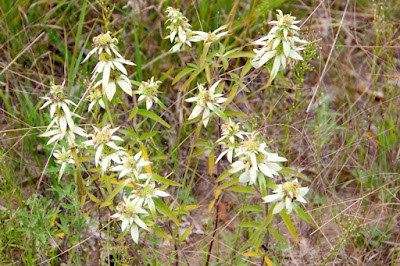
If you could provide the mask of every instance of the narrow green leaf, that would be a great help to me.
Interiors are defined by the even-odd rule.
[[[313,224],[312,220],[310,218],[302,209],[299,205],[294,203],[293,206],[294,206],[294,210],[299,216],[301,218],[305,221],[310,224]]]
[[[159,131],[154,131],[146,133],[145,133],[140,136],[140,140],[143,140],[154,137],[156,135],[161,132]]]
[[[105,201],[108,202],[112,202],[112,200],[118,193],[119,192],[125,187],[125,183],[122,183],[118,185],[117,186],[108,196]]]
[[[229,119],[227,115],[222,111],[216,108],[214,108],[214,110],[218,116],[224,120],[224,121],[229,122]]]
[[[163,231],[156,225],[155,224],[152,228],[156,234],[157,233],[160,236],[167,240],[168,240],[172,239]]]
[[[219,182],[223,180],[231,175],[230,170],[229,168],[228,170],[226,170],[219,176],[215,182]]]
[[[209,155],[208,161],[209,167],[209,175],[212,176],[214,167],[215,160],[214,155],[214,150],[212,150]]]
[[[180,91],[183,91],[200,73],[204,68],[198,68],[200,69],[196,69],[185,82],[181,88]]]
[[[217,190],[221,190],[231,186],[239,182],[239,177],[237,177],[223,184],[218,187],[217,186]]]
[[[295,170],[291,169],[287,167],[283,167],[279,172],[282,174],[289,174],[300,177],[305,178],[307,178],[307,176]]]
[[[263,208],[259,206],[246,206],[244,207],[243,207],[239,210],[244,211],[250,211],[259,212],[263,212],[265,211],[264,208]]]
[[[279,241],[285,243],[286,243],[285,239],[272,227],[271,226],[267,226],[269,227],[267,228],[270,233]]]
[[[193,228],[194,224],[192,224],[182,235],[180,238],[180,242],[183,242],[187,237],[190,233]]]
[[[135,115],[136,115],[138,111],[138,107],[136,105],[132,110],[130,116],[128,117],[128,121],[132,120]]]
[[[137,113],[143,116],[149,117],[150,118],[154,120],[167,127],[168,128],[172,127],[160,117],[154,113],[150,111],[143,109],[139,109],[138,108]]]
[[[96,203],[101,203],[101,200],[97,198],[97,197],[92,194],[88,192],[87,194],[92,201]]]
[[[152,175],[151,173],[151,177],[153,180],[158,182],[161,183],[173,186],[177,186],[182,187],[182,185],[169,179],[163,177],[159,175],[153,173]]]
[[[172,83],[173,86],[176,82],[177,82],[183,77],[189,73],[195,70],[196,69],[189,67],[184,68],[180,73],[177,74],[177,75],[174,79]]]
[[[243,222],[241,223],[237,226],[242,227],[246,227],[255,228],[260,226],[260,223],[254,222]]]
[[[249,58],[253,58],[255,57],[255,53],[251,52],[233,52],[235,53],[231,53],[226,56],[228,58],[239,58],[244,57]]]
[[[235,186],[231,187],[226,190],[231,191],[242,193],[256,194],[256,191],[253,189],[249,187],[238,186]]]
[[[241,72],[240,77],[243,78],[248,72],[251,68],[252,67],[251,62],[251,60],[247,60],[247,61]]]
[[[283,210],[279,213],[287,227],[290,232],[294,238],[297,242],[300,242],[300,240],[292,223],[285,210]]]
[[[157,207],[156,209],[161,213],[167,216],[172,220],[179,226],[179,222],[175,215],[174,214],[165,203],[161,200],[157,198],[153,198],[153,200],[155,204]]]

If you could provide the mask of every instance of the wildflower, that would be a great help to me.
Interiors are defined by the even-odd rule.
[[[221,128],[222,134],[221,133],[221,138],[216,141],[219,142],[220,142],[224,140],[224,139],[228,139],[229,142],[234,143],[235,141],[235,137],[239,138],[239,139],[243,140],[245,138],[242,136],[246,135],[246,133],[240,130],[240,123],[235,123],[230,120],[228,120],[230,121],[223,124],[222,124]]]
[[[59,126],[55,129],[46,132],[40,135],[40,137],[51,137],[49,141],[48,140],[47,145],[56,141],[60,141],[65,138],[66,138],[69,144],[74,144],[75,142],[75,134],[79,135],[83,137],[87,137],[87,135],[83,129],[75,125],[72,129],[68,128],[67,129],[66,131],[63,131]]]
[[[163,191],[158,188],[155,188],[155,182],[150,183],[151,179],[149,178],[143,185],[141,184],[137,184],[138,188],[133,190],[131,196],[128,197],[133,200],[134,204],[135,204],[140,207],[144,206],[148,206],[151,212],[151,213],[155,214],[156,213],[155,206],[153,199],[154,198],[162,197],[166,197],[170,196],[168,193]]]
[[[142,156],[142,152],[139,152],[133,156],[129,156],[129,155],[123,157],[122,160],[121,164],[110,169],[112,171],[120,172],[119,178],[121,178],[127,175],[132,177],[133,176],[136,181],[139,179],[143,179],[147,178],[147,175],[142,173],[142,170],[144,166],[151,164],[151,162],[147,161],[146,162]]]
[[[105,109],[105,104],[103,100],[104,91],[102,85],[98,83],[96,83],[95,86],[89,88],[88,96],[87,97],[90,102],[88,109],[89,113],[97,103],[101,106],[101,108]]]
[[[115,69],[116,70],[111,70],[109,79],[107,85],[104,86],[104,82],[102,80],[97,82],[95,85],[95,87],[102,85],[106,95],[110,102],[113,98],[117,88],[117,85],[126,93],[129,95],[132,95],[132,85],[129,79],[126,75],[121,73],[120,71]]]
[[[130,200],[124,196],[124,201],[119,203],[117,207],[118,212],[111,216],[111,218],[118,219],[122,221],[121,229],[124,231],[127,229],[130,230],[131,235],[134,242],[138,244],[139,236],[139,230],[138,226],[144,230],[148,230],[147,225],[140,219],[139,214],[147,214],[147,212]]]
[[[260,173],[271,178],[275,175],[278,175],[278,171],[282,169],[276,162],[281,162],[288,161],[284,158],[279,156],[275,153],[270,153],[266,151],[266,143],[260,142],[257,138],[257,134],[252,134],[248,139],[242,142],[235,157],[239,157],[237,161],[231,164],[232,169],[229,172],[234,173],[244,170],[246,170],[240,175],[239,180],[241,182],[250,182],[250,185],[256,183],[258,177]]]
[[[221,81],[221,79],[214,84],[207,90],[202,84],[198,84],[199,93],[194,97],[187,99],[186,102],[196,102],[196,105],[188,119],[190,120],[195,118],[199,116],[203,112],[202,118],[204,126],[207,126],[211,111],[215,112],[219,117],[221,112],[219,109],[221,104],[228,100],[221,96],[224,94],[215,94],[215,91]]]
[[[120,128],[110,129],[109,125],[101,129],[99,129],[93,126],[95,131],[93,134],[89,134],[90,140],[83,142],[87,146],[92,146],[96,149],[95,158],[95,165],[98,166],[102,155],[104,156],[101,166],[104,171],[110,164],[111,160],[117,163],[121,163],[120,157],[126,153],[120,152],[124,150],[123,148],[116,145],[114,141],[123,141],[123,139],[117,136],[112,135]]]
[[[165,28],[170,29],[170,34],[164,38],[166,39],[170,39],[171,43],[176,43],[170,50],[172,52],[176,52],[186,45],[191,46],[191,42],[201,41],[200,39],[194,38],[193,34],[191,30],[191,26],[188,22],[188,19],[177,9],[171,7],[167,7],[166,11],[168,19],[166,22],[171,24]]]
[[[277,189],[272,192],[276,194],[263,197],[264,203],[279,201],[279,202],[275,207],[273,211],[274,214],[281,212],[286,206],[286,208],[290,214],[294,206],[292,202],[297,201],[301,202],[305,204],[307,203],[304,197],[308,192],[310,188],[300,186],[297,179],[293,180],[295,181],[290,182],[286,182],[283,184],[278,185]]]
[[[152,106],[154,101],[155,102],[159,104],[161,103],[157,96],[158,92],[158,89],[161,83],[161,81],[154,81],[154,77],[151,78],[151,79],[146,82],[144,81],[143,80],[141,84],[137,90],[133,92],[140,95],[138,99],[139,102],[146,100],[146,109],[149,110]]]
[[[50,117],[53,118],[47,129],[48,131],[56,123],[64,133],[67,129],[67,126],[72,129],[74,127],[74,123],[71,116],[75,116],[84,119],[76,114],[70,111],[68,105],[73,104],[71,105],[77,106],[73,102],[67,99],[63,89],[64,82],[61,86],[53,84],[51,84],[51,89],[49,97],[41,97],[46,100],[47,100],[40,109],[44,109],[46,107],[50,105]]]
[[[238,149],[238,145],[237,143],[227,142],[222,142],[219,144],[224,146],[224,151],[222,151],[220,155],[218,157],[216,161],[216,163],[220,160],[226,155],[229,162],[232,163],[234,152],[235,154],[237,147]]]
[[[224,25],[215,30],[215,31],[207,33],[206,32],[198,31],[194,31],[191,33],[195,35],[192,38],[192,40],[199,41],[203,41],[206,43],[212,43],[217,41],[221,38],[229,34],[227,33],[229,32],[220,32],[228,27],[228,25]]]
[[[297,47],[295,43],[300,43],[304,44],[308,42],[299,38],[298,33],[299,27],[295,25],[301,21],[295,21],[295,17],[288,15],[283,15],[282,11],[278,9],[277,20],[269,23],[275,25],[270,31],[267,36],[261,38],[252,44],[263,46],[261,49],[253,49],[256,54],[252,61],[252,65],[256,68],[261,67],[274,57],[274,61],[270,79],[274,79],[280,69],[284,69],[290,62],[298,60],[303,60],[303,59],[299,52],[305,48],[303,47]]]
[[[118,70],[127,77],[127,71],[124,66],[123,64],[131,65],[135,65],[135,64],[129,61],[122,58],[115,58],[108,54],[103,52],[99,57],[99,61],[95,67],[93,71],[93,74],[92,79],[95,79],[101,72],[102,74],[102,82],[103,86],[107,91],[107,86],[109,82],[112,70]],[[112,76],[116,76],[115,72]]]
[[[90,56],[97,52],[99,56],[103,53],[103,51],[107,52],[111,57],[113,52],[117,57],[123,59],[123,58],[119,53],[117,48],[115,44],[119,43],[118,42],[117,38],[112,38],[110,34],[112,33],[110,32],[106,32],[108,33],[101,34],[93,38],[93,42],[95,47],[90,51],[86,57],[82,62],[83,63],[88,60]]]
[[[67,152],[63,146],[61,151],[57,150],[53,153],[53,156],[57,159],[56,162],[56,163],[61,164],[61,166],[58,177],[58,180],[59,182],[64,172],[67,165],[68,164],[73,164],[74,162],[73,158],[72,157],[71,152],[69,149]]]

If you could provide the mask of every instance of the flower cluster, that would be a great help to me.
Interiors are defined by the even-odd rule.
[[[220,104],[226,102],[228,98],[221,97],[224,95],[219,93],[215,93],[217,88],[221,81],[221,79],[215,83],[207,90],[202,84],[198,84],[198,88],[199,92],[197,96],[186,99],[186,102],[195,102],[196,106],[194,107],[192,112],[188,119],[191,120],[197,117],[202,113],[202,120],[205,127],[207,126],[209,119],[211,115],[211,112],[215,112],[219,116],[221,116]]]
[[[92,82],[94,82],[101,73],[102,77],[93,87],[103,86],[103,90],[109,101],[111,101],[116,93],[117,87],[120,87],[123,91],[129,95],[132,95],[132,84],[127,76],[128,74],[124,65],[136,65],[133,63],[124,59],[118,51],[116,45],[119,41],[115,38],[111,38],[110,31],[99,35],[93,39],[94,47],[88,54],[82,63],[86,61],[90,56],[96,53],[99,61],[92,72]]]
[[[65,94],[63,87],[64,84],[60,85],[51,84],[51,88],[49,97],[41,97],[47,101],[42,105],[40,109],[44,109],[45,107],[49,106],[50,114],[52,120],[48,126],[45,133],[41,134],[41,137],[51,137],[47,144],[47,145],[56,141],[59,141],[66,138],[69,143],[74,144],[75,142],[75,134],[86,136],[86,134],[83,129],[74,124],[72,117],[74,116],[76,117],[83,118],[78,115],[70,111],[69,106],[70,105],[76,106],[72,101],[68,100]]]
[[[308,187],[301,187],[299,184],[297,179],[293,180],[295,181],[288,182],[278,185],[278,188],[273,191],[275,194],[263,197],[264,202],[266,203],[278,201],[280,202],[274,207],[273,214],[278,213],[286,207],[286,208],[290,214],[293,208],[294,200],[305,204],[307,203],[304,197],[309,191]]]
[[[157,96],[158,92],[158,89],[161,83],[161,81],[154,81],[154,77],[151,78],[151,79],[146,82],[147,81],[142,81],[142,82],[139,87],[138,90],[132,92],[135,94],[139,94],[140,95],[138,100],[139,102],[144,101],[146,101],[146,109],[149,110],[152,106],[154,102],[159,103],[157,104],[163,105]]]
[[[273,66],[271,74],[270,80],[274,79],[280,69],[284,69],[290,62],[298,60],[303,60],[302,56],[298,53],[305,48],[303,47],[298,47],[296,43],[306,44],[308,42],[299,38],[298,35],[299,27],[294,24],[301,22],[295,20],[296,18],[288,14],[284,15],[281,10],[277,10],[277,21],[272,21],[268,24],[274,25],[267,36],[260,38],[252,44],[262,46],[261,49],[253,49],[256,54],[252,61],[252,65],[256,68],[259,68],[274,58]]]
[[[264,178],[264,175],[272,179],[282,168],[277,162],[283,162],[288,161],[284,158],[279,156],[275,153],[270,153],[266,151],[266,143],[261,141],[260,140],[257,133],[253,133],[248,136],[246,140],[242,141],[237,149],[237,152],[235,156],[239,159],[231,164],[232,168],[230,173],[235,173],[244,170],[244,172],[239,176],[239,181],[245,183],[249,182],[249,185],[256,184],[258,178]]]
[[[165,22],[171,24],[166,27],[171,33],[164,38],[166,39],[170,39],[171,43],[175,43],[173,47],[169,50],[172,52],[176,52],[180,50],[185,47],[185,45],[191,47],[191,42],[201,41],[199,39],[195,39],[191,30],[191,26],[188,22],[188,19],[177,9],[171,8],[173,7],[168,7],[166,10],[168,20]]]

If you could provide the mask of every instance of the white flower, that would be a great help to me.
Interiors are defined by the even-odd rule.
[[[117,136],[112,135],[120,128],[110,129],[109,125],[101,129],[99,129],[93,126],[95,133],[87,135],[92,139],[87,141],[83,142],[86,146],[92,146],[96,149],[95,158],[95,165],[98,166],[100,162],[101,157],[103,154],[103,160],[101,164],[103,171],[109,166],[112,160],[117,163],[121,163],[122,161],[120,157],[126,154],[123,148],[116,145],[114,141],[123,141],[123,139]]]
[[[118,212],[110,217],[118,220],[119,218],[122,222],[121,228],[123,232],[127,229],[130,230],[131,236],[135,243],[138,243],[139,239],[139,230],[138,226],[144,230],[148,230],[147,225],[140,219],[139,214],[147,214],[147,212],[130,200],[124,196],[124,202],[120,202],[117,207]]]
[[[87,137],[87,135],[83,129],[75,125],[72,129],[68,128],[67,129],[66,131],[62,131],[58,125],[56,129],[54,129],[46,132],[40,135],[40,137],[51,137],[49,141],[48,140],[47,145],[56,141],[60,141],[65,138],[66,138],[69,144],[74,144],[75,142],[75,134],[79,135],[83,137]]]
[[[40,109],[44,109],[46,107],[50,105],[50,117],[53,118],[47,129],[48,130],[53,127],[54,124],[57,124],[63,132],[66,132],[68,125],[71,130],[74,126],[74,123],[72,119],[72,116],[78,117],[84,119],[76,114],[70,111],[68,105],[72,105],[77,106],[73,102],[67,99],[63,89],[64,82],[61,86],[52,84],[51,85],[50,97],[41,97],[47,100]]]
[[[145,82],[146,81],[142,81],[141,85],[139,86],[138,90],[134,91],[135,94],[140,94],[138,101],[140,102],[145,100],[146,102],[146,109],[149,110],[152,106],[154,101],[155,102],[161,105],[161,103],[157,96],[158,92],[158,89],[161,83],[161,81],[154,81],[154,77],[152,77],[149,81]]]
[[[140,179],[145,179],[149,177],[147,175],[142,173],[142,170],[144,166],[151,164],[151,162],[147,161],[146,162],[142,156],[142,152],[140,152],[132,156],[128,155],[122,158],[122,160],[121,164],[110,169],[112,171],[120,172],[119,178],[121,178],[127,175],[131,177],[136,181]]]
[[[238,147],[238,145],[237,143],[227,142],[221,142],[220,144],[224,146],[224,151],[221,152],[221,153],[216,160],[216,163],[220,160],[226,155],[229,162],[232,163],[234,153],[235,153]]]
[[[205,128],[207,125],[212,111],[216,113],[219,117],[221,111],[219,110],[220,104],[225,102],[228,99],[223,97],[222,98],[223,94],[215,94],[215,91],[219,84],[220,84],[221,80],[219,80],[211,86],[208,90],[202,85],[198,84],[199,93],[194,97],[187,99],[186,102],[196,102],[196,106],[194,107],[192,112],[188,119],[191,120],[199,116],[203,112],[202,118]]]
[[[102,85],[104,89],[106,95],[110,102],[113,98],[117,88],[117,85],[126,93],[131,96],[132,96],[132,85],[128,77],[117,70],[111,70],[109,79],[107,84],[105,87],[102,80],[98,81],[95,85],[95,87]]]
[[[299,52],[305,48],[303,47],[297,47],[295,43],[300,43],[305,44],[309,42],[301,39],[297,36],[300,28],[294,24],[300,23],[299,21],[295,21],[295,17],[288,15],[283,15],[282,11],[278,10],[277,21],[273,21],[269,23],[275,25],[270,31],[267,36],[261,38],[252,43],[255,45],[259,45],[264,46],[260,49],[253,49],[256,55],[251,62],[255,68],[259,68],[274,58],[273,66],[271,74],[270,80],[274,79],[280,69],[284,69],[290,62],[298,60],[303,60],[303,59]]]
[[[131,65],[135,65],[135,64],[129,61],[122,58],[115,58],[108,54],[103,52],[99,57],[99,61],[95,67],[93,71],[93,74],[92,79],[95,79],[101,72],[102,74],[102,81],[103,87],[107,88],[110,78],[112,69],[113,70],[118,70],[123,74],[124,74],[126,77],[128,73],[123,64]]]
[[[89,88],[88,96],[87,97],[90,102],[88,109],[89,113],[91,111],[96,104],[98,104],[102,107],[101,108],[105,109],[105,104],[103,100],[104,90],[103,91],[103,87],[99,82],[94,86]]]
[[[69,149],[67,152],[63,146],[61,151],[57,150],[53,153],[53,156],[57,159],[56,162],[56,163],[61,164],[61,166],[58,177],[58,180],[59,182],[64,172],[67,165],[68,164],[73,164],[74,162],[73,158],[72,157],[71,152]]]
[[[274,214],[281,212],[286,206],[286,208],[290,214],[294,206],[292,202],[297,201],[301,202],[305,204],[307,203],[304,197],[309,191],[308,187],[301,187],[299,184],[297,179],[293,180],[295,181],[290,182],[286,182],[283,184],[278,185],[277,189],[273,191],[275,194],[263,197],[264,202],[267,203],[271,202],[280,201],[275,207],[273,211]]]
[[[144,206],[148,206],[151,212],[151,213],[155,214],[156,212],[155,205],[153,199],[154,198],[162,197],[166,197],[170,196],[169,194],[163,191],[158,188],[155,188],[155,182],[150,183],[151,179],[150,178],[144,183],[146,184],[137,184],[138,188],[133,190],[132,191],[130,197],[129,195],[129,199],[133,199],[134,204],[138,205],[140,207]]]
[[[284,158],[279,156],[275,153],[270,153],[266,151],[266,143],[262,142],[261,144],[257,138],[257,134],[252,134],[246,140],[242,142],[235,156],[239,160],[231,164],[232,169],[229,172],[234,173],[244,170],[246,171],[240,175],[239,180],[241,182],[250,182],[250,185],[255,184],[258,176],[262,177],[261,173],[266,176],[273,178],[274,175],[278,175],[278,171],[282,169],[276,162],[283,162],[288,161]]]
[[[166,11],[168,19],[166,22],[171,24],[165,28],[170,29],[170,34],[164,38],[166,39],[170,39],[171,43],[176,43],[170,50],[172,52],[176,52],[180,50],[186,45],[191,46],[191,42],[201,41],[199,39],[194,37],[191,30],[191,26],[188,22],[188,19],[177,9],[171,7],[167,7]]]
[[[228,27],[228,25],[224,25],[215,30],[215,31],[207,33],[206,32],[198,31],[192,31],[192,34],[194,34],[193,38],[192,36],[192,41],[203,41],[206,43],[210,43],[218,41],[221,38],[228,35],[228,32],[220,32]]]
[[[123,59],[121,55],[119,53],[115,44],[119,43],[118,42],[117,38],[112,38],[110,34],[112,33],[110,32],[106,32],[108,33],[101,34],[93,38],[93,42],[95,47],[90,51],[86,57],[82,62],[83,63],[87,60],[88,60],[90,56],[94,54],[96,51],[99,56],[103,51],[106,51],[111,56],[113,52],[117,57]]]
[[[235,123],[230,120],[227,122],[221,125],[221,129],[222,135],[221,133],[221,138],[216,141],[219,142],[220,142],[226,139],[228,139],[229,142],[234,143],[235,141],[235,137],[241,140],[243,140],[246,133],[240,130],[240,123]]]

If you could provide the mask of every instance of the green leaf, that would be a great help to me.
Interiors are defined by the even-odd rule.
[[[182,185],[169,179],[163,177],[159,175],[153,173],[152,175],[151,173],[151,177],[153,180],[158,182],[161,183],[173,186],[177,186],[182,187]]]
[[[125,187],[125,183],[122,183],[118,185],[109,195],[106,199],[105,202],[112,202],[112,200],[118,193],[119,192]]]
[[[192,224],[182,235],[180,238],[180,242],[183,242],[187,237],[190,233],[193,228],[194,224]]]
[[[270,233],[279,241],[285,243],[286,243],[285,239],[272,227],[271,226],[267,226],[269,227],[267,228]]]
[[[221,190],[231,186],[239,182],[239,177],[237,177],[223,184],[218,187],[217,186],[217,190]]]
[[[179,222],[175,215],[174,214],[165,203],[161,200],[157,198],[153,198],[153,200],[157,208],[155,209],[161,213],[167,216],[172,220],[179,226]]]
[[[231,187],[226,190],[231,191],[242,193],[256,194],[256,191],[253,189],[249,187],[238,186],[235,186]]]
[[[198,68],[200,69],[196,69],[185,82],[181,88],[180,91],[182,91],[193,81],[195,77],[197,77],[204,68]]]
[[[229,168],[228,170],[226,170],[219,176],[215,182],[219,182],[223,180],[231,175],[230,170]]]
[[[139,109],[138,108],[137,113],[143,116],[149,117],[150,118],[154,120],[167,127],[168,128],[172,127],[160,117],[154,113],[150,111],[143,109]]]
[[[255,53],[251,52],[235,52],[231,53],[225,56],[228,58],[239,58],[244,57],[249,58],[253,58],[255,57]]]
[[[92,201],[96,203],[101,203],[101,200],[96,197],[92,194],[88,192],[87,194]]]
[[[243,253],[242,256],[260,256],[263,254],[256,252],[245,252],[247,253]]]
[[[136,115],[138,111],[138,107],[136,105],[132,110],[130,116],[128,117],[128,121],[132,120],[135,115]]]
[[[212,43],[208,42],[203,46],[203,50],[200,58],[200,67],[203,67],[205,63],[205,61],[209,48],[211,44]]]
[[[287,227],[290,232],[294,238],[297,242],[300,242],[300,240],[292,223],[285,210],[283,210],[279,213]]]
[[[243,222],[241,223],[237,226],[242,227],[246,227],[255,228],[260,226],[260,223],[254,222]]]
[[[312,220],[310,218],[302,209],[299,205],[294,203],[294,205],[293,203],[294,210],[299,216],[301,218],[305,221],[310,224],[313,224]]]
[[[229,119],[227,115],[222,111],[216,108],[214,108],[214,112],[221,118],[225,121],[228,122],[229,122]]]
[[[241,72],[240,77],[243,78],[248,72],[251,68],[252,67],[251,62],[251,60],[247,60],[247,61]]]
[[[189,73],[195,70],[196,69],[192,68],[187,67],[185,68],[179,73],[177,75],[174,79],[172,83],[173,86],[176,82],[177,82],[184,76]]]
[[[150,138],[151,138],[161,132],[159,131],[153,131],[151,132],[150,132],[143,134],[140,136],[140,140],[144,140]]]
[[[285,167],[283,167],[279,172],[279,173],[284,174],[289,174],[300,177],[305,178],[307,178],[307,176],[295,170]]]
[[[212,176],[214,167],[215,160],[213,159],[215,159],[214,156],[214,150],[212,150],[209,155],[208,161],[209,169],[209,175]]]
[[[157,233],[160,236],[167,240],[171,240],[171,238],[163,231],[156,225],[155,224],[152,228],[156,234]]]
[[[242,208],[238,210],[243,211],[250,211],[259,212],[263,212],[265,211],[264,208],[263,208],[259,206],[244,206],[246,207],[242,207]]]

